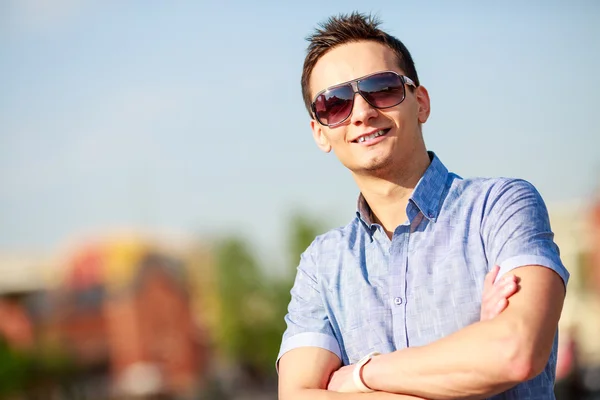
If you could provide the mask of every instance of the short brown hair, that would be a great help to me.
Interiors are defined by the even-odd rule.
[[[356,12],[353,13],[330,17],[326,22],[319,24],[314,33],[306,38],[309,43],[303,67],[301,82],[303,99],[310,116],[313,117],[311,107],[312,101],[309,86],[309,81],[314,67],[319,59],[327,52],[335,47],[351,42],[366,41],[373,41],[386,45],[397,55],[398,65],[411,80],[419,87],[419,81],[413,60],[408,50],[400,40],[379,29],[380,21],[377,17]]]

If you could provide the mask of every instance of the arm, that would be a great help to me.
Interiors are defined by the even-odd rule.
[[[330,399],[351,400],[356,398],[385,399],[396,400],[423,399],[420,397],[388,393],[384,391],[366,394],[362,393],[347,393],[357,391],[352,378],[353,365],[341,368],[346,371],[345,376],[339,374],[341,362],[336,354],[318,347],[301,347],[287,352],[281,358],[279,364],[279,399],[284,400],[307,400]],[[508,298],[515,294],[517,288],[514,275],[508,275],[494,285],[493,283],[498,275],[499,267],[494,267],[486,277],[484,287],[481,316],[481,321],[490,320],[498,316],[506,307]]]
[[[302,347],[290,351],[281,357],[279,364],[279,400],[417,400],[422,399],[418,397],[381,392],[367,393],[340,393],[326,390],[327,385],[330,375],[340,367],[342,361],[334,354],[319,347]],[[355,388],[350,387],[346,389],[354,392]]]
[[[389,354],[376,357],[363,368],[363,378],[366,385],[376,390],[425,396],[435,399],[468,398],[483,398],[499,393],[536,376],[542,371],[549,357],[564,298],[564,287],[561,277],[545,267],[527,266],[518,269],[515,273],[520,279],[520,291],[510,299],[510,304],[502,314],[493,320],[478,322],[432,344],[417,348],[408,348]]]
[[[498,185],[487,195],[480,232],[490,265],[499,264],[503,272],[514,270],[520,281],[520,291],[512,297],[506,310],[496,319],[474,324],[429,345],[418,348],[410,348],[375,358],[363,369],[365,383],[375,389],[442,399],[461,397],[472,398],[487,397],[505,390],[534,377],[542,371],[548,361],[562,308],[568,275],[558,256],[558,249],[554,242],[546,209],[542,199],[531,185],[523,181],[508,181]]]
[[[486,276],[483,289],[480,321],[485,321],[492,320],[505,310],[508,304],[508,299],[512,297],[518,289],[516,275],[508,274],[496,282],[500,267],[494,266]],[[356,389],[352,384],[355,365],[349,365],[336,370],[329,381],[327,388],[333,391],[344,391],[348,390],[348,386],[352,386],[351,389]],[[361,378],[364,384],[364,366],[360,372]],[[455,398],[462,398],[462,396],[458,396]]]

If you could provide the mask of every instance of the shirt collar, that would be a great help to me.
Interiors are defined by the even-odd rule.
[[[431,161],[429,166],[417,184],[410,198],[410,200],[421,212],[428,219],[434,223],[437,219],[441,206],[442,201],[442,196],[446,187],[448,173],[447,169],[435,153],[430,151],[428,153]],[[371,232],[373,229],[373,222],[370,207],[361,193],[358,198],[357,209],[357,216],[366,226]]]
[[[446,188],[448,175],[448,170],[437,156],[432,152],[428,152],[431,159],[431,163],[419,181],[412,194],[411,199],[425,217],[434,222],[437,220],[442,202],[442,196]]]

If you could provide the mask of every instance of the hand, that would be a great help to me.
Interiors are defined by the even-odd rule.
[[[358,393],[360,392],[354,383],[353,376],[353,371],[355,366],[353,363],[352,365],[344,366],[339,369],[332,374],[328,383],[327,390],[331,391],[349,393]]]
[[[481,321],[491,320],[500,314],[508,305],[508,299],[518,291],[518,280],[516,276],[512,275],[507,275],[494,284],[494,283],[501,267],[495,265],[486,276],[484,283],[484,285],[480,318]]]

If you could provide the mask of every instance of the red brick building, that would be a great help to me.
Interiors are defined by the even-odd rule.
[[[175,257],[140,244],[113,244],[88,245],[75,255],[56,297],[52,327],[84,373],[82,380],[97,388],[102,385],[111,397],[160,394],[175,394],[185,397],[193,397],[203,385],[207,357],[206,348],[192,315],[191,303],[184,265]]]

